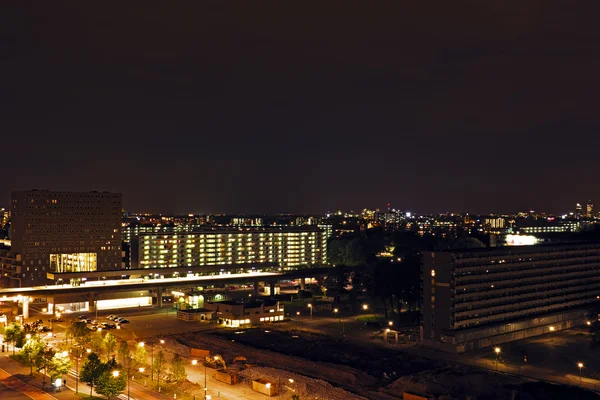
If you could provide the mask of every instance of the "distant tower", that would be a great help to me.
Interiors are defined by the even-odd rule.
[[[579,203],[576,204],[575,214],[578,218],[579,217],[582,215],[582,211],[583,209],[581,204]]]
[[[586,215],[589,219],[590,218],[593,216],[593,204],[591,200],[589,200],[586,205]]]

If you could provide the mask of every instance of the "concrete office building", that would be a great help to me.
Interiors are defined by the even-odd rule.
[[[270,263],[283,268],[326,264],[328,234],[321,228],[314,226],[303,226],[301,227],[254,227],[236,228],[232,227],[208,228],[189,233],[177,234],[140,234],[138,243],[132,242],[132,268],[161,268],[170,267],[237,264]]]
[[[121,269],[122,264],[121,241],[121,195],[107,192],[60,192],[33,190],[12,192],[11,211],[11,249],[5,248],[0,252],[0,264],[2,275],[2,287],[22,287],[48,284],[46,273],[84,272]]]
[[[589,309],[600,297],[600,243],[559,244],[425,252],[423,262],[422,278],[423,288],[422,301],[421,338],[423,345],[452,352],[461,352],[548,333],[551,327],[557,331],[586,323]]]

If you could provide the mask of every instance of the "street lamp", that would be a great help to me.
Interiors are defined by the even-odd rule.
[[[310,319],[312,319],[313,310],[313,306],[312,303],[310,303],[307,305],[310,310]]]
[[[76,375],[75,373],[76,381],[76,395],[78,392],[79,372],[79,362],[82,357],[83,356],[81,347],[78,347],[81,345],[78,345],[77,350],[78,348],[78,351],[76,359]]]
[[[586,323],[589,327],[591,325],[591,321],[586,321]]]
[[[207,394],[207,382],[206,367],[206,363],[204,363],[204,398],[205,400],[210,398]],[[195,366],[199,363],[198,362],[195,358],[193,361],[192,359],[192,365]],[[219,358],[215,356],[214,359],[216,360]]]
[[[498,371],[498,358],[501,351],[502,350],[498,347],[495,347],[494,350],[496,357],[496,371]]]
[[[28,356],[28,360],[30,365],[30,375],[32,375],[32,370],[33,366],[31,362],[31,352],[29,351],[27,352]],[[27,340],[26,344],[30,344],[31,334],[26,334],[26,336],[25,336]]]
[[[389,327],[393,326],[393,321],[388,321],[388,326],[391,326]]]
[[[580,381],[580,387],[582,384],[582,369],[584,366],[584,364],[580,362],[578,362],[577,365],[579,369]]]
[[[549,329],[550,331],[551,341],[553,341],[553,333],[555,329],[554,326],[550,326]]]

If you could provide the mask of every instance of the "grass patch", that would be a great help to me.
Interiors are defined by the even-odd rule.
[[[362,322],[378,322],[387,324],[387,320],[381,315],[365,314],[367,315],[361,315],[356,318],[357,321]]]
[[[98,397],[90,396],[87,394],[82,393],[78,393],[77,396],[83,399],[102,399],[105,397]]]

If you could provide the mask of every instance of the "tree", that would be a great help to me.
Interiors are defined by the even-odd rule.
[[[179,354],[175,354],[172,360],[170,370],[174,380],[178,383],[184,383],[187,378],[187,373],[185,369],[185,362]]]
[[[117,354],[117,358],[118,362],[122,365],[124,372],[126,372],[126,376],[129,386],[131,383],[132,374],[138,366],[137,362],[130,350],[129,346],[127,341],[120,341],[119,348]]]
[[[467,236],[468,237],[463,237],[459,238],[455,241],[450,244],[450,248],[455,249],[483,248],[486,247],[485,244],[478,239],[473,237]]]
[[[61,376],[68,374],[68,373],[72,366],[70,358],[68,352],[61,352],[54,354],[49,363],[46,364],[45,368],[46,372],[50,377],[52,381],[53,381]]]
[[[345,291],[349,283],[349,275],[346,267],[338,265],[329,269],[326,277],[323,283],[329,294],[334,296]]]
[[[131,360],[133,359],[128,343],[124,340],[123,340],[119,342],[119,347],[117,353],[117,359],[118,363],[124,366]]]
[[[137,345],[135,349],[134,358],[135,364],[138,366],[146,366],[148,363],[148,357],[147,352],[145,347]]]
[[[67,336],[75,338],[76,343],[81,344],[85,344],[89,341],[91,332],[87,327],[85,322],[75,322],[70,324],[67,330]]]
[[[117,369],[106,368],[103,372],[98,379],[96,391],[100,394],[103,395],[109,399],[117,395],[126,389],[126,379],[124,375]]]
[[[104,337],[103,341],[102,342],[102,347],[103,353],[108,361],[111,357],[114,357],[114,355],[117,344],[116,338],[109,331]]]
[[[13,347],[13,356],[15,353],[15,346],[22,347],[25,336],[25,334],[21,326],[18,323],[14,322],[6,328],[5,333],[5,339],[8,343],[12,343]]]
[[[23,356],[23,360],[26,365],[30,367],[30,375],[34,374],[33,373],[33,367],[41,369],[44,363],[43,360],[45,345],[39,337],[34,335],[29,338],[25,343],[20,354]]]
[[[157,388],[160,384],[160,381],[166,370],[166,359],[165,359],[163,351],[162,350],[158,352],[158,353],[154,359],[154,361],[153,368],[156,374],[157,380]]]
[[[103,338],[101,334],[101,332],[97,332],[90,336],[89,345],[89,346],[93,353],[97,354],[102,361],[104,355]]]
[[[82,366],[80,372],[80,380],[86,383],[90,386],[90,398],[92,395],[93,387],[97,384],[98,380],[103,373],[106,369],[106,364],[102,363],[98,355],[94,353],[90,353],[85,361]]]

